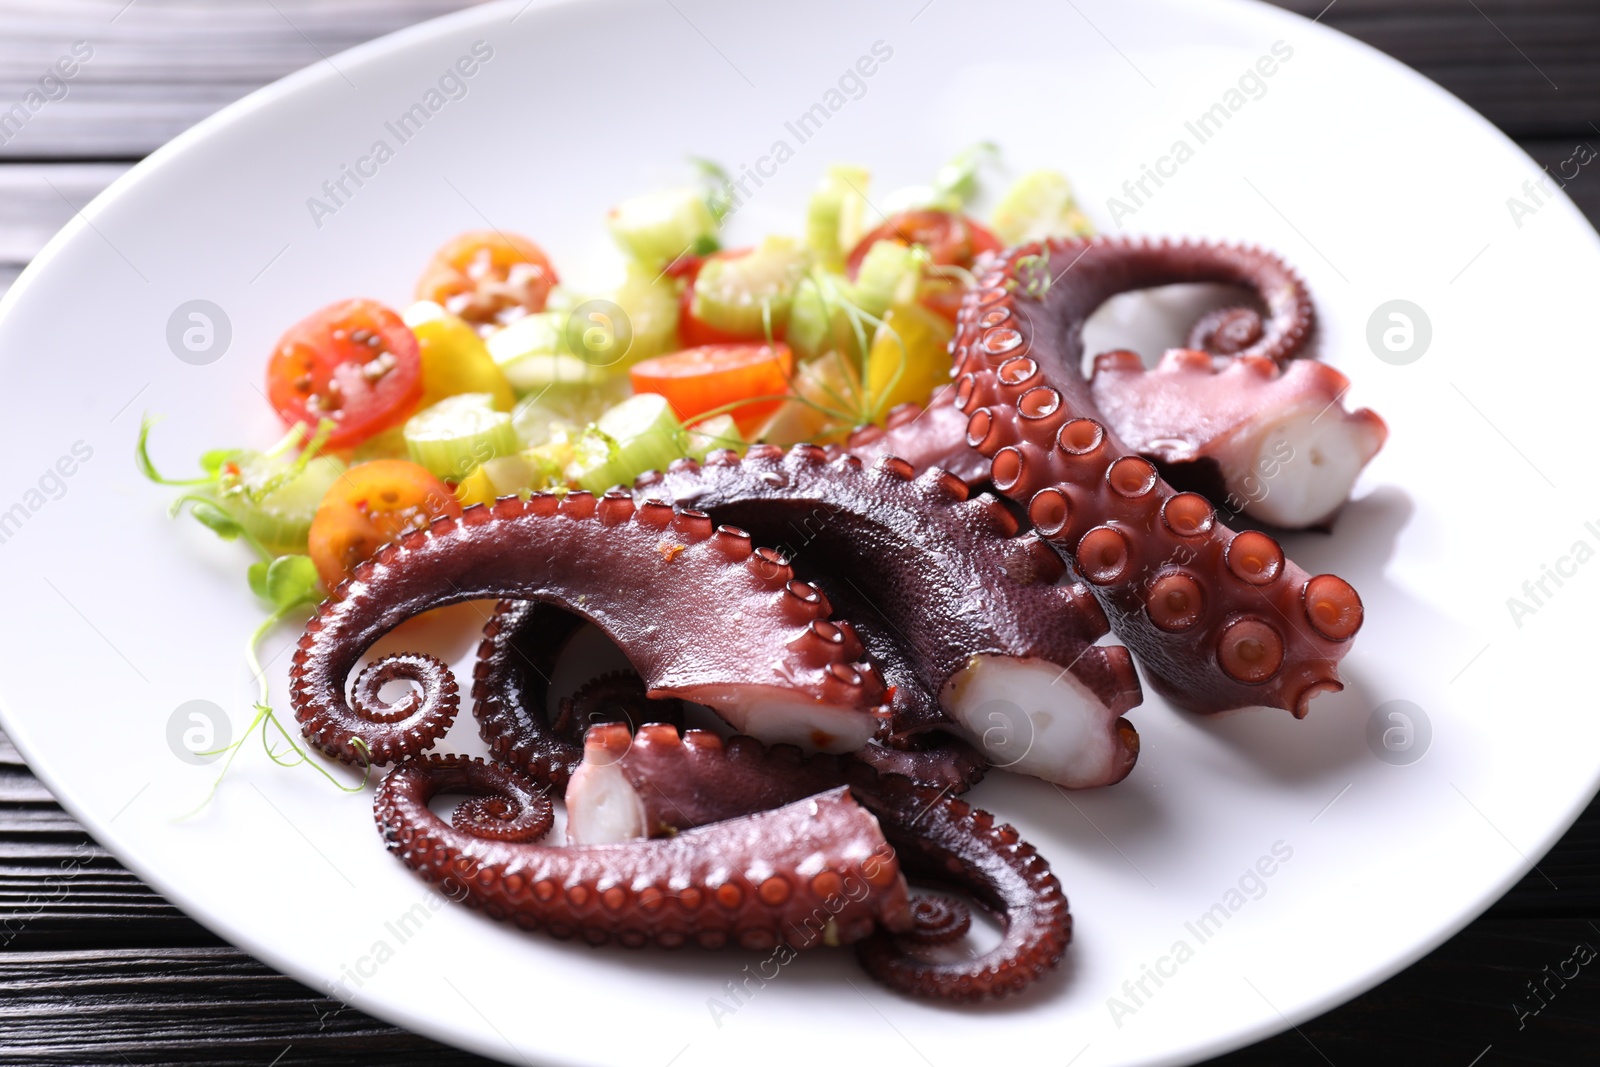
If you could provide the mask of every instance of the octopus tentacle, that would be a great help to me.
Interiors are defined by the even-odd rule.
[[[1135,354],[1121,351],[1096,356],[1089,389],[1098,408],[1126,446],[1153,461],[1173,487],[1199,491],[1237,511],[1284,528],[1302,528],[1326,522],[1348,498],[1359,474],[1388,437],[1385,422],[1368,408],[1348,412],[1341,402],[1350,380],[1320,361],[1298,360],[1280,366],[1264,358],[1244,355],[1219,369],[1206,351],[1172,350],[1150,371]]]
[[[1072,256],[1092,247],[1127,249],[1127,265],[1117,291],[1184,282],[1221,282],[1249,287],[1269,312],[1266,320],[1255,307],[1225,307],[1205,315],[1191,328],[1187,347],[1216,355],[1257,358],[1283,364],[1305,354],[1315,333],[1315,311],[1308,289],[1295,271],[1282,259],[1261,249],[1200,242],[1143,243],[1102,239],[1072,243]],[[955,405],[956,387],[940,387],[925,408],[905,403],[889,413],[884,427],[864,426],[849,437],[843,447],[869,461],[885,454],[898,455],[919,467],[938,466],[953,472],[974,488],[989,479],[989,463],[966,442],[966,417]],[[1212,413],[1206,404],[1183,404],[1181,394],[1172,395],[1154,414],[1142,413],[1135,400],[1125,404],[1105,403],[1099,383],[1095,393],[1109,424],[1118,436],[1149,458],[1157,459],[1142,447],[1142,442],[1189,435]],[[1077,284],[1069,275],[1051,285]],[[1124,421],[1144,415],[1142,423]]]
[[[848,622],[830,620],[825,606],[792,594],[792,570],[779,553],[753,548],[748,535],[695,512],[654,503],[637,506],[625,491],[600,499],[575,491],[558,500],[548,494],[468,508],[459,519],[444,518],[381,549],[319,607],[299,643],[290,672],[292,702],[306,738],[319,750],[344,761],[390,762],[427,747],[438,733],[414,728],[396,738],[397,728],[418,722],[435,723],[454,714],[455,690],[447,669],[411,670],[420,690],[405,706],[412,714],[400,723],[385,723],[345,700],[344,681],[367,647],[406,617],[439,605],[499,596],[553,603],[594,623],[617,643],[655,696],[685,698],[707,704],[732,721],[763,720],[776,737],[847,750],[859,748],[879,729],[885,687]],[[681,640],[684,632],[706,635],[698,642]]]
[[[1108,784],[1125,777],[1137,756],[1136,733],[1122,715],[1142,699],[1137,677],[1126,649],[1093,643],[1109,629],[1105,616],[1082,584],[1056,585],[1066,570],[1055,552],[1020,528],[1010,509],[989,494],[970,496],[963,481],[937,468],[919,474],[905,460],[886,455],[869,468],[851,454],[830,460],[821,447],[755,445],[742,460],[730,451],[715,452],[701,465],[687,459],[640,478],[635,491],[643,500],[666,498],[751,530],[758,538],[788,541],[798,569],[812,581],[796,584],[797,595],[833,601],[860,623],[861,638],[893,688],[892,732],[905,734],[955,725],[994,762],[1074,788]]]
[[[1083,322],[1106,298],[1126,289],[1169,281],[1221,278],[1238,257],[1213,247],[1110,240],[1055,240],[1023,246],[980,264],[979,286],[965,296],[954,342],[958,405],[969,417],[968,442],[991,459],[991,476],[997,489],[1026,507],[1036,530],[1069,554],[1158,690],[1180,707],[1207,713],[1257,704],[1284,707],[1303,717],[1316,693],[1342,688],[1336,668],[1362,622],[1362,601],[1349,584],[1332,575],[1311,576],[1288,559],[1274,539],[1251,531],[1236,535],[1219,521],[1212,506],[1195,493],[1176,493],[1108,427],[1081,372]],[[1018,258],[1044,256],[1056,281],[1040,294],[1015,283]],[[1255,356],[1279,351],[1295,334],[1293,317],[1268,331]]]
[[[829,451],[834,457],[848,451],[870,465],[885,456],[898,457],[920,470],[936,467],[951,473],[974,489],[989,478],[989,462],[966,442],[966,416],[954,405],[955,389],[952,384],[937,389],[926,406],[910,402],[898,405],[887,414],[884,426],[868,425],[856,429],[842,446],[832,446]]]
[[[1009,825],[997,821],[994,816],[953,796],[930,806],[919,792],[893,786],[866,802],[880,821],[908,876],[963,889],[1002,925],[1000,944],[976,959],[945,961],[921,958],[913,951],[930,940],[921,927],[904,940],[893,931],[879,931],[858,946],[858,956],[866,970],[883,984],[909,994],[936,999],[973,1001],[1018,993],[1057,965],[1071,938],[1072,922],[1065,894],[1045,859]]]
[[[874,741],[849,755],[883,774],[898,774],[922,785],[956,794],[963,793],[982,780],[990,764],[972,744],[955,736],[937,732],[927,732],[896,740],[894,745]]]
[[[907,935],[906,942],[876,934],[862,945],[861,958],[868,971],[889,986],[910,995],[971,1001],[1017,992],[1056,966],[1071,937],[1071,921],[1065,896],[1046,862],[1011,828],[965,802],[892,775],[879,775],[860,763],[825,755],[807,756],[791,746],[766,747],[748,736],[724,740],[705,731],[689,730],[682,737],[670,726],[648,724],[633,736],[620,726],[596,727],[586,738],[585,758],[566,788],[569,840],[590,843],[661,837],[677,840],[692,828],[797,801],[847,781],[857,800],[875,815],[909,875],[962,890],[993,915],[1005,930],[999,945],[976,958],[952,962],[918,959],[913,949],[958,938],[971,920],[958,905],[913,904],[911,927],[888,932]]]
[[[582,757],[582,745],[555,731],[546,713],[550,681],[560,649],[582,624],[582,619],[549,604],[503,600],[485,625],[474,668],[473,709],[481,735],[495,760],[560,789]]]
[[[497,918],[563,938],[579,937],[592,944],[676,947],[692,942],[711,949],[728,944],[764,951],[784,942],[796,949],[856,943],[877,929],[911,930],[914,922],[903,877],[875,819],[842,787],[777,808],[695,829],[667,839],[553,848],[535,842],[549,826],[549,800],[515,770],[473,759],[429,755],[399,764],[378,787],[374,815],[387,847],[428,882],[442,883],[450,896]],[[482,804],[464,826],[450,825],[430,810],[428,802],[441,793],[463,793],[500,802],[516,833],[485,832]]]

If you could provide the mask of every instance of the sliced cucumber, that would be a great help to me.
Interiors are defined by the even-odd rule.
[[[639,263],[656,269],[686,253],[696,252],[709,246],[714,249],[718,224],[701,189],[685,188],[652,192],[628,199],[609,212],[608,223],[614,238],[623,250]]]
[[[842,270],[848,253],[867,231],[867,213],[870,207],[865,196],[870,182],[870,172],[864,168],[850,165],[835,165],[828,168],[819,186],[810,199],[806,223],[806,243],[823,266],[830,270]]]
[[[276,556],[305,551],[307,535],[316,510],[325,495],[347,468],[343,462],[331,456],[318,456],[308,459],[296,470],[299,461],[292,457],[269,457],[257,452],[244,452],[233,458],[237,474],[225,473],[220,484],[220,497],[227,511],[264,548]]]
[[[696,318],[710,326],[740,336],[762,336],[768,326],[776,333],[786,327],[796,286],[807,270],[808,256],[792,240],[770,236],[757,248],[742,257],[712,259],[705,264],[695,281],[691,298],[691,311]]]
[[[748,444],[742,436],[732,415],[723,414],[700,421],[686,431],[686,455],[702,462],[711,451],[722,449],[731,449],[742,452]]]
[[[663,470],[674,460],[684,455],[684,429],[664,397],[647,393],[636,395],[608,410],[575,443],[576,457],[568,469],[569,477],[582,488],[598,494],[617,484],[631,485],[637,476],[649,470]]]
[[[994,209],[990,223],[996,235],[1009,246],[1052,237],[1093,235],[1093,226],[1078,207],[1068,179],[1058,171],[1036,170],[1024,175],[1015,182]]]
[[[459,394],[440,401],[415,415],[404,426],[404,436],[411,459],[442,479],[458,482],[481,464],[494,458],[515,453],[519,445],[510,414],[494,410],[490,394]]]

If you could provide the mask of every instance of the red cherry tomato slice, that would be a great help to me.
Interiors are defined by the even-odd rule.
[[[640,362],[630,369],[630,380],[635,393],[654,393],[664,396],[682,421],[689,424],[699,416],[744,399],[787,395],[793,368],[793,356],[786,344],[731,344],[694,347]],[[776,410],[781,400],[744,404],[730,411],[741,431],[748,434]]]
[[[970,268],[977,257],[987,251],[999,251],[1004,245],[992,232],[967,216],[957,213],[931,209],[918,209],[897,214],[862,238],[847,258],[847,273],[852,280],[856,277],[862,261],[873,244],[881,240],[924,246],[934,264]],[[920,303],[954,322],[959,308],[963,286],[954,279],[929,279],[924,285]]]
[[[542,248],[524,236],[491,230],[466,232],[450,240],[437,251],[417,284],[416,299],[434,301],[486,334],[525,315],[542,311],[558,278]]]
[[[448,487],[419,465],[403,460],[379,460],[350,467],[329,490],[315,512],[308,538],[308,550],[326,589],[331,591],[352,574],[356,566],[373,555],[380,547],[412,531],[426,528],[433,520],[444,515],[459,517],[463,509]]]
[[[286,425],[304,424],[313,429],[325,418],[336,425],[325,447],[344,450],[405,421],[414,411],[423,394],[419,349],[415,337],[395,312],[374,301],[357,299],[330,305],[296,324],[280,339],[268,364],[267,397]]]

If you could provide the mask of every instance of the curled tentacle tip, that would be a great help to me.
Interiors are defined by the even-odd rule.
[[[911,905],[912,928],[900,936],[905,943],[917,945],[943,945],[959,940],[969,932],[971,925],[971,912],[965,904],[946,897],[923,895],[914,899]]]
[[[1335,678],[1316,681],[1302,689],[1298,696],[1294,698],[1292,712],[1297,719],[1303,719],[1308,715],[1311,701],[1317,696],[1326,693],[1337,693],[1344,689],[1343,682]]]

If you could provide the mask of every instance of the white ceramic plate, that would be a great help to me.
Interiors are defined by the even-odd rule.
[[[0,484],[4,726],[65,805],[127,864],[209,927],[292,975],[391,1021],[504,1060],[553,1064],[791,1063],[846,1049],[851,1062],[960,1064],[1005,1055],[1090,1065],[1184,1063],[1245,1044],[1331,1007],[1411,963],[1490,905],[1559,837],[1596,789],[1600,728],[1582,665],[1591,662],[1600,516],[1589,497],[1596,342],[1570,325],[1600,284],[1595,235],[1565,198],[1524,193],[1539,169],[1480,118],[1416,74],[1341,36],[1263,5],[1214,2],[808,4],[785,12],[718,0],[480,7],[364,46],[252,95],[150,158],[66,228],[6,298],[0,323],[8,432]],[[427,253],[446,235],[491,223],[535,236],[576,279],[605,269],[602,211],[625,195],[682,178],[686,152],[753,167],[781,140],[794,150],[736,218],[736,236],[796,227],[807,190],[830,161],[870,164],[882,190],[924,179],[950,153],[981,137],[1000,142],[1012,167],[1064,166],[1105,230],[1247,238],[1281,250],[1308,275],[1326,324],[1322,350],[1394,431],[1333,534],[1289,538],[1298,562],[1354,580],[1369,610],[1340,695],[1321,698],[1306,722],[1271,711],[1198,721],[1150,699],[1136,713],[1144,755],[1124,785],[1069,798],[1040,783],[996,775],[975,793],[1040,847],[1069,888],[1078,934],[1060,974],[1015,1002],[976,1012],[898,999],[863,977],[847,952],[809,955],[742,999],[732,996],[749,956],[593,950],[516,932],[436,899],[380,846],[366,797],[341,796],[308,769],[279,770],[251,747],[205,812],[181,823],[215,774],[173,755],[168,724],[186,701],[214,701],[243,728],[252,691],[239,651],[260,614],[245,587],[243,552],[163,513],[169,494],[141,482],[130,459],[141,412],[165,413],[156,455],[177,471],[206,447],[270,442],[278,430],[258,391],[269,346],[284,327],[315,307],[357,293],[402,302]],[[180,362],[167,343],[168,319],[189,300],[213,301],[232,324],[227,352],[206,366]],[[1411,300],[1431,322],[1431,343],[1406,365],[1378,359],[1366,338],[1375,309]],[[405,144],[388,128],[481,40],[493,53]],[[1383,761],[1368,739],[1375,709],[1397,699],[1419,708],[1410,764]],[[381,139],[394,155],[318,220],[307,205]],[[838,106],[804,144],[788,124],[817,104]],[[1150,165],[1168,173],[1136,203],[1123,190]],[[481,752],[468,715],[440,748]],[[275,692],[282,695],[287,630],[270,641]],[[876,46],[883,58],[870,78],[839,80]],[[1215,105],[1223,107],[1203,144],[1189,126]],[[1217,904],[1222,915],[1203,942],[1193,927]],[[439,638],[458,657],[472,639],[462,630]],[[1277,49],[1271,77],[1239,79]]]

